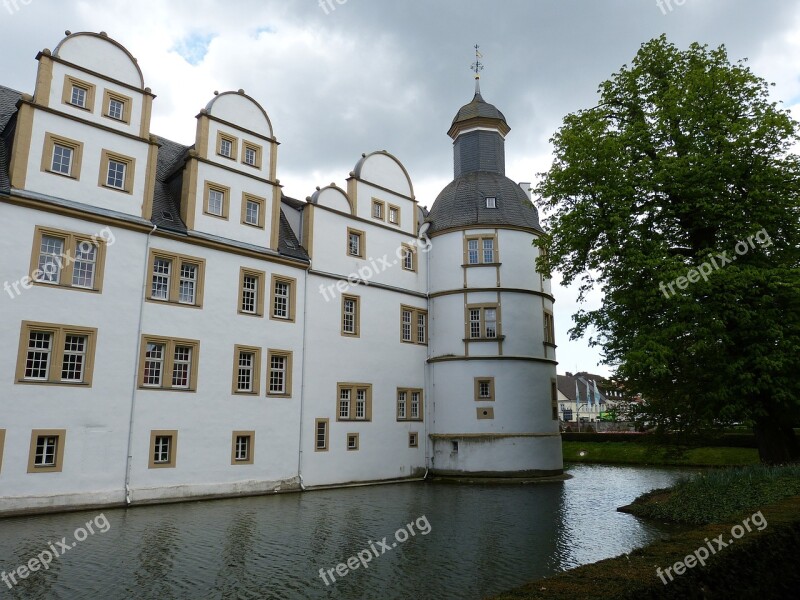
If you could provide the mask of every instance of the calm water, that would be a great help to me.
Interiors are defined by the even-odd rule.
[[[317,599],[478,599],[562,570],[627,552],[665,534],[665,530],[614,510],[645,491],[668,485],[687,471],[581,465],[569,471],[575,478],[562,483],[515,486],[477,486],[419,483],[103,511],[110,528],[98,519],[95,533],[52,562],[49,570],[33,573],[11,590],[0,581],[0,598],[39,599]],[[75,540],[73,531],[98,515],[100,511],[0,520],[0,571],[12,571],[66,536],[68,545]],[[419,519],[419,533],[350,573],[327,587],[319,575],[319,568],[331,569],[386,536],[388,546],[395,542],[395,531]]]

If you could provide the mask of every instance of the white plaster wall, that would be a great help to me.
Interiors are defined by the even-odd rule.
[[[344,191],[338,188],[332,187],[326,187],[318,191],[316,202],[318,205],[327,207],[347,214],[351,214],[351,207]]]
[[[223,93],[213,99],[209,104],[209,113],[218,118],[239,125],[244,128],[269,138],[273,137],[273,132],[268,120],[258,105],[250,99],[238,93]]]
[[[37,110],[34,114],[31,145],[27,168],[26,189],[41,193],[127,214],[140,216],[142,212],[142,199],[144,195],[149,143],[120,136],[56,115]],[[41,170],[45,136],[47,132],[74,140],[83,142],[82,162],[79,180]],[[132,194],[100,186],[101,153],[103,149],[136,159]]]
[[[198,162],[197,198],[195,208],[195,230],[215,235],[232,240],[240,241],[263,247],[270,247],[270,240],[274,199],[273,194],[274,186],[234,172],[203,162]],[[204,188],[206,180],[230,188],[228,219],[211,216],[204,213]],[[248,193],[265,199],[264,229],[242,224],[241,212],[244,193]]]
[[[210,120],[207,154],[207,158],[212,162],[241,172],[247,175],[269,179],[271,155],[274,150],[274,145],[266,140],[253,136],[241,129]],[[235,137],[237,141],[236,155],[231,159],[217,154],[217,138],[219,132]],[[259,167],[251,166],[242,162],[242,153],[244,141],[261,147],[261,162]],[[241,108],[253,106],[252,102],[248,101],[237,95]],[[233,122],[246,128],[240,118]]]
[[[112,83],[94,75],[54,62],[53,67],[53,77],[49,99],[49,107],[69,115],[120,131],[134,135],[139,136],[141,127],[143,94],[132,89]],[[62,102],[66,74],[72,76],[95,86],[94,105],[85,110],[68,103]],[[106,108],[103,103],[105,89],[132,98],[132,105],[130,109],[130,124],[105,116]]]
[[[64,60],[118,80],[135,87],[142,88],[143,84],[140,73],[130,58],[120,47],[100,37],[89,35],[77,35],[64,39],[57,50],[57,56]]]
[[[417,229],[417,203],[407,198],[392,193],[363,181],[356,181],[357,209],[356,216],[369,220],[373,220],[372,213],[372,198],[386,202],[383,222],[393,229],[401,231],[412,236],[416,235]],[[389,204],[393,204],[400,209],[400,225],[396,226],[389,223],[388,216]]]
[[[360,178],[365,181],[374,183],[380,186],[397,192],[406,196],[413,196],[413,192],[407,178],[402,169],[395,160],[384,154],[377,153],[367,156],[366,160],[362,163],[360,171]]]
[[[473,440],[466,438],[458,439],[459,447],[458,453],[452,453],[452,440],[448,439],[434,441],[433,460],[433,469],[440,471],[457,471],[465,474],[490,471],[512,473],[518,471],[543,470],[550,471],[560,471],[563,467],[563,462],[560,435],[549,437],[533,437],[503,438],[491,440]]]

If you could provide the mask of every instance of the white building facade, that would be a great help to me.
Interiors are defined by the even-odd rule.
[[[265,110],[243,91],[216,94],[198,115],[195,143],[185,146],[149,133],[154,97],[131,53],[102,32],[68,34],[53,51],[41,51],[34,95],[0,87],[0,211],[5,228],[0,261],[2,343],[0,352],[0,515],[250,494],[423,478],[427,475],[525,478],[562,473],[550,286],[534,271],[534,239],[542,233],[530,195],[503,175],[502,142],[509,129],[502,115],[478,95],[453,122],[457,175],[428,212],[419,207],[409,175],[401,163],[385,150],[361,156],[343,187],[318,188],[304,203],[284,196],[277,174],[278,143]]]

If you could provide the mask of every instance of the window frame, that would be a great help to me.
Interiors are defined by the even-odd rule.
[[[229,160],[236,161],[238,156],[238,138],[230,134],[217,130],[216,151],[216,156]],[[222,145],[223,141],[229,142],[231,146],[231,150],[230,155],[222,154]]]
[[[267,353],[266,370],[266,396],[276,398],[291,398],[292,392],[293,352],[288,350],[268,349]],[[285,359],[284,380],[284,392],[273,392],[271,389],[272,357],[281,357]]]
[[[94,109],[96,92],[96,86],[90,83],[77,78],[67,73],[64,78],[64,83],[62,93],[62,103],[71,107],[91,113],[94,113]],[[72,102],[72,93],[74,87],[84,89],[86,93],[86,99],[85,106],[81,106]]]
[[[89,327],[28,321],[22,321],[21,325],[15,379],[15,384],[32,385],[53,385],[92,388],[97,342],[98,329]],[[50,334],[51,343],[48,360],[48,373],[46,379],[33,379],[25,377],[30,336],[34,332],[38,332]],[[81,381],[61,380],[65,352],[64,343],[68,335],[87,337],[84,355],[83,372],[83,377]]]
[[[250,227],[265,230],[265,220],[266,198],[257,196],[243,191],[241,206],[241,224]],[[248,202],[252,202],[259,205],[258,223],[251,223],[246,220],[247,216],[247,206]]]
[[[543,312],[543,321],[544,335],[543,339],[545,344],[555,347],[555,332],[554,313],[545,309]]]
[[[468,342],[495,342],[502,341],[505,337],[502,332],[502,316],[500,303],[482,303],[478,304],[466,304],[464,316],[465,320],[465,337],[463,341]],[[496,333],[495,337],[488,337],[486,334],[486,309],[494,309],[496,317]],[[480,310],[480,337],[472,337],[471,324],[471,310]]]
[[[173,338],[142,333],[137,384],[138,390],[180,392],[185,393],[195,393],[197,388],[200,354],[200,340]],[[160,385],[145,385],[144,380],[147,348],[148,344],[159,344],[165,346],[162,368]],[[188,383],[188,387],[173,386],[172,382],[175,364],[175,347],[191,347],[191,354]]]
[[[408,432],[408,442],[409,448],[419,448],[419,432]]]
[[[235,345],[234,350],[232,384],[231,391],[233,395],[244,396],[260,396],[262,348],[242,345]],[[242,353],[253,354],[253,361],[251,377],[251,391],[239,390],[239,370],[240,366],[239,361]]]
[[[423,346],[427,346],[429,341],[429,322],[427,310],[407,305],[401,305],[400,310],[401,315],[400,324],[400,339],[401,343],[418,345]],[[411,313],[411,340],[404,339],[404,323],[403,319],[406,312]],[[420,315],[425,316],[425,341],[420,343],[418,334],[419,320]]]
[[[177,453],[178,447],[178,430],[151,430],[150,435],[149,454],[148,469],[176,468]],[[169,455],[169,460],[165,462],[155,462],[155,445],[158,437],[166,437],[170,438]]]
[[[226,186],[207,180],[204,181],[203,203],[203,214],[210,217],[225,220],[229,220],[230,191],[230,187]],[[211,191],[222,193],[222,214],[217,214],[210,212],[210,208],[209,204]]]
[[[82,163],[83,149],[83,144],[82,142],[47,132],[45,134],[42,155],[42,159],[40,167],[42,172],[48,173],[69,178],[79,182]],[[53,154],[56,145],[72,149],[72,154],[69,173],[64,173],[53,170]]]
[[[256,432],[252,430],[248,431],[233,431],[232,434],[231,461],[231,466],[250,465],[254,465],[254,456]],[[248,439],[247,446],[248,453],[247,458],[243,459],[237,458],[237,450],[238,442],[240,437]]]
[[[98,186],[105,189],[131,194],[134,192],[135,167],[136,162],[135,158],[123,155],[106,149],[102,149],[101,154]],[[125,164],[125,172],[123,180],[123,187],[119,188],[108,183],[108,169],[112,161]]]
[[[205,259],[176,253],[155,248],[151,248],[148,260],[148,288],[145,297],[145,301],[166,305],[202,309],[204,297]],[[170,261],[171,265],[169,286],[166,299],[157,298],[153,296],[153,270],[154,264],[157,259]],[[192,265],[197,267],[197,274],[195,282],[195,303],[180,302],[180,292],[181,274],[183,265]]]
[[[64,453],[66,442],[66,429],[33,429],[31,433],[28,461],[27,474],[41,473],[59,473],[63,471]],[[56,446],[54,456],[54,464],[38,466],[35,463],[37,446],[39,437],[56,437]]]
[[[475,401],[484,402],[494,402],[496,398],[495,393],[495,377],[474,377],[474,397]],[[488,383],[489,387],[489,396],[485,397],[480,395],[480,388],[482,383]]]
[[[314,448],[315,452],[326,452],[329,450],[330,430],[330,420],[327,418],[315,418],[314,435]],[[320,431],[319,426],[324,424],[324,430],[323,434],[324,438],[324,442],[321,447],[319,443],[320,440],[319,435]]]
[[[417,272],[418,268],[418,258],[417,253],[415,248],[409,244],[401,244],[402,250],[401,266],[404,271],[411,272]],[[406,258],[407,254],[411,256],[411,268],[406,268]]]
[[[297,279],[272,272],[270,280],[270,310],[269,314],[271,320],[282,322],[295,322],[296,316],[297,284]],[[283,283],[288,285],[287,313],[287,317],[276,316],[275,311],[275,305],[277,297],[275,289],[277,283]]]
[[[262,166],[263,147],[249,141],[243,140],[242,144],[242,148],[240,161],[245,166],[261,170]],[[254,164],[248,163],[246,160],[246,154],[248,149],[255,151],[256,160]]]
[[[336,388],[336,398],[335,413],[337,422],[372,422],[372,405],[373,397],[372,384],[361,383],[338,382]],[[342,417],[340,412],[341,392],[348,389],[350,393],[349,402],[349,409],[347,417]],[[360,418],[356,417],[356,404],[359,390],[365,390],[365,399],[364,417]]]
[[[388,204],[386,214],[387,224],[397,227],[401,227],[401,210],[399,206],[392,204]],[[397,214],[397,218],[396,222],[391,220],[390,217],[393,211]]]
[[[395,397],[396,403],[395,417],[397,422],[424,422],[424,406],[425,408],[424,392],[422,388],[397,388]],[[415,393],[419,393],[419,398],[418,417],[411,417],[411,396]],[[400,417],[400,396],[401,392],[406,394],[405,417]]]
[[[101,237],[40,226],[35,226],[29,273],[32,285],[36,285],[94,293],[102,293],[104,276],[107,241]],[[59,273],[59,282],[49,282],[37,279],[34,274],[41,271],[39,267],[39,261],[42,239],[47,236],[63,239],[64,254],[61,255],[63,260]],[[73,284],[74,269],[77,262],[78,246],[87,241],[97,248],[95,260],[94,284],[92,288],[78,286]],[[69,280],[69,284],[63,283]]]
[[[107,118],[119,123],[130,124],[133,100],[131,97],[122,94],[116,91],[105,88],[104,93],[102,115]],[[110,104],[112,100],[122,103],[123,108],[121,118],[116,118],[110,114]]]
[[[350,294],[343,294],[341,298],[340,332],[340,336],[351,338],[360,338],[361,332],[360,322],[361,312],[361,296]],[[345,330],[345,307],[347,302],[354,302],[353,323],[353,331],[351,332]]]
[[[468,235],[464,237],[463,248],[463,267],[469,267],[492,266],[496,267],[501,265],[497,233],[485,234]],[[472,264],[469,260],[469,242],[478,240],[478,262]],[[484,262],[485,255],[484,241],[489,239],[493,240],[493,262]]]
[[[346,434],[346,447],[347,451],[358,451],[360,448],[360,439],[359,433],[355,432],[351,432]],[[355,443],[352,447],[350,444],[351,439],[355,439]]]
[[[371,203],[371,218],[382,222],[386,222],[387,215],[386,202],[379,199],[373,197]],[[380,206],[380,216],[375,216],[375,208]]]
[[[349,227],[347,228],[346,249],[346,256],[353,258],[364,259],[366,258],[366,233],[363,231]],[[351,235],[358,236],[359,240],[359,253],[355,254],[351,253],[350,239]]]
[[[556,378],[551,378],[551,420],[557,421],[559,420],[558,411],[558,386]]]
[[[266,272],[244,267],[240,267],[239,281],[237,301],[237,313],[246,316],[263,318],[264,314]],[[256,293],[255,312],[247,312],[243,308],[244,280],[246,276],[257,278]]]

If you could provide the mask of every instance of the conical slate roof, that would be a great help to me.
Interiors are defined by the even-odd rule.
[[[484,118],[497,119],[506,122],[504,115],[493,105],[486,102],[481,95],[480,91],[476,91],[475,95],[472,101],[461,108],[453,120],[453,124],[476,118]]]
[[[525,192],[509,178],[499,173],[484,171],[475,171],[462,174],[442,190],[436,199],[426,220],[431,223],[430,233],[453,228],[475,227],[497,225],[522,227],[541,231],[537,210]],[[486,208],[486,197],[494,197],[496,201],[496,208]]]

